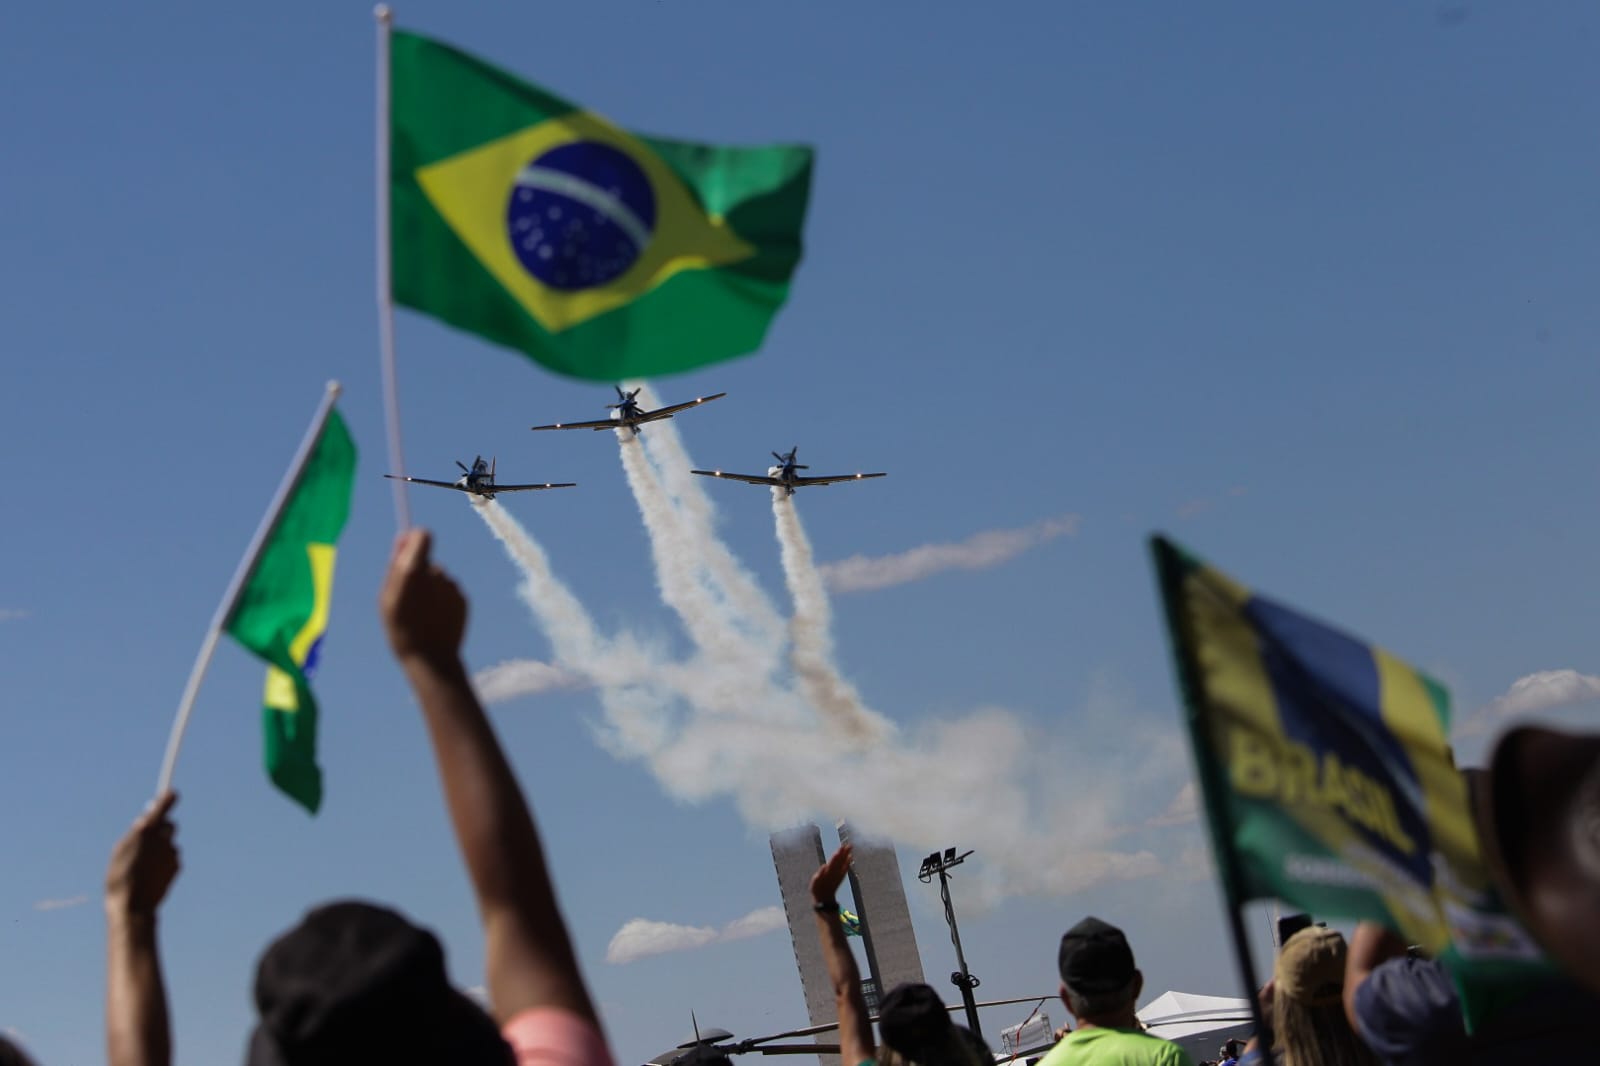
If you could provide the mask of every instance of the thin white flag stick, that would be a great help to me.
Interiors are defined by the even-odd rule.
[[[390,31],[393,14],[387,5],[379,4],[373,9],[377,26],[376,157],[376,263],[380,350],[388,450],[391,471],[402,476],[405,472],[396,374],[390,238]],[[406,482],[397,478],[391,481],[397,527],[403,531],[410,526]]]
[[[238,599],[310,457],[324,425],[333,409],[342,388],[338,381],[330,381],[312,422],[232,578],[212,619],[182,695],[170,735],[156,791],[158,797],[170,788],[177,759],[193,706],[219,637],[235,609]]]

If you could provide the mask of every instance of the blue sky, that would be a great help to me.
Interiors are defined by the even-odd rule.
[[[1600,262],[1598,13],[1588,6],[1353,3],[1315,12],[1268,4],[1016,4],[1002,17],[967,4],[813,7],[643,1],[573,5],[406,4],[398,24],[453,41],[638,130],[714,142],[808,141],[819,151],[804,264],[762,353],[655,385],[666,400],[726,389],[730,397],[679,420],[696,464],[749,470],[794,444],[815,468],[889,470],[888,479],[816,492],[799,505],[819,560],[878,557],[1075,516],[1070,528],[1003,563],[833,598],[837,662],[870,706],[913,737],[1013,729],[1028,751],[970,743],[939,768],[985,825],[947,843],[977,851],[955,883],[965,952],[987,998],[1052,992],[1055,938],[1087,912],[1125,926],[1153,991],[1234,992],[1236,987],[1198,826],[1161,817],[1190,777],[1143,538],[1162,528],[1248,582],[1377,641],[1447,681],[1462,713],[1530,710],[1577,722],[1595,710],[1592,430],[1600,320],[1591,292]],[[392,901],[440,931],[461,984],[479,984],[483,951],[420,726],[372,610],[393,531],[379,400],[372,284],[373,25],[365,3],[29,5],[10,12],[0,46],[6,211],[0,213],[0,311],[8,348],[0,420],[10,492],[0,610],[8,736],[1,749],[0,1018],[48,1064],[99,1061],[103,931],[96,895],[110,845],[150,794],[175,701],[209,616],[327,378],[340,378],[362,461],[321,674],[327,807],[314,821],[267,786],[260,770],[259,663],[225,645],[204,690],[178,775],[184,867],[162,929],[180,1062],[236,1060],[250,1023],[249,984],[259,948],[315,901],[354,894]],[[499,701],[492,714],[539,816],[565,905],[621,1063],[683,1040],[690,1015],[748,1036],[805,1024],[802,994],[782,931],[608,963],[610,941],[633,918],[714,930],[778,902],[766,835],[729,776],[688,780],[606,745],[607,713],[589,689]],[[500,457],[502,478],[579,481],[579,489],[506,500],[601,626],[684,652],[683,630],[660,600],[640,518],[605,435],[529,435],[530,424],[597,416],[609,390],[540,373],[517,356],[401,311],[401,386],[409,472],[440,477],[477,452]],[[458,497],[414,491],[411,506],[473,598],[469,666],[552,658],[551,642],[516,595],[519,572]],[[722,539],[786,610],[770,508],[760,490],[714,483]],[[1089,873],[1063,839],[1153,858],[1148,876],[1028,891],[984,859],[1036,841],[1040,868]],[[907,881],[928,974],[954,968],[935,889]],[[932,814],[901,854],[909,873],[945,824]],[[1460,744],[1467,762],[1494,736],[1492,722]],[[1027,1011],[985,1013],[991,1036]]]

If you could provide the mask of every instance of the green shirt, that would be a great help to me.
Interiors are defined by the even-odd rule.
[[[1071,1032],[1042,1059],[1037,1066],[1195,1066],[1190,1056],[1178,1045],[1137,1030],[1093,1027]]]

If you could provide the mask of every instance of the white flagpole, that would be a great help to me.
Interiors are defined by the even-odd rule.
[[[177,759],[193,706],[219,637],[235,608],[244,586],[255,567],[268,539],[300,477],[341,391],[338,381],[330,381],[312,422],[232,578],[212,619],[182,695],[170,735],[156,790],[157,797],[170,789]]]
[[[390,240],[390,31],[393,13],[386,4],[379,4],[373,9],[377,26],[376,157],[376,265],[380,350],[389,461],[393,473],[404,475],[404,466],[396,374]],[[391,481],[397,527],[404,531],[410,524],[406,482],[397,478]]]

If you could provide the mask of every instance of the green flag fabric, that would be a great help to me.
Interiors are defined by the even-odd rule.
[[[588,380],[616,381],[683,371],[754,351],[788,293],[791,277],[801,257],[801,235],[814,156],[806,146],[719,147],[637,135],[459,50],[422,36],[398,31],[391,34],[391,257],[394,301],[521,352],[553,371]]]
[[[1230,906],[1273,897],[1320,917],[1377,920],[1445,962],[1459,986],[1469,1026],[1524,992],[1531,977],[1550,972],[1549,964],[1499,896],[1483,862],[1464,775],[1456,768],[1449,742],[1449,697],[1443,686],[1392,655],[1251,591],[1159,536],[1152,545],[1179,673],[1210,833]]]
[[[339,412],[330,413],[244,587],[224,629],[268,664],[263,713],[266,770],[273,783],[313,814],[322,800],[322,774],[316,760],[317,706],[308,682],[315,671],[328,624],[337,541],[349,513],[356,457],[356,447]]]

